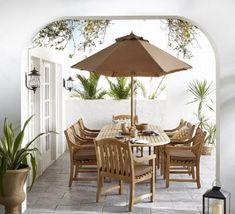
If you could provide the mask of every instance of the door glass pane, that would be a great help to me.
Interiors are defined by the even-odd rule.
[[[45,99],[48,100],[49,98],[49,85],[45,85]]]
[[[45,83],[49,83],[49,68],[47,67],[45,67]]]

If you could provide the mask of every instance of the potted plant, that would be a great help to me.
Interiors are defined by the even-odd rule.
[[[213,95],[214,91],[213,82],[209,83],[205,80],[201,81],[197,80],[195,81],[190,83],[189,86],[189,92],[193,95],[193,99],[188,104],[192,103],[196,103],[198,104],[197,108],[197,112],[195,114],[197,118],[198,122],[198,126],[202,129],[207,132],[207,133],[202,150],[202,154],[207,155],[211,154],[214,144],[216,136],[216,125],[211,122],[210,123],[210,118],[208,118],[205,114],[205,110],[208,109],[214,112],[213,104],[213,100],[211,99],[211,95]]]
[[[205,155],[209,155],[211,154],[215,144],[216,136],[216,124],[215,124],[211,122],[212,123],[206,123],[204,127],[205,131],[206,129],[207,134],[205,140],[205,142],[202,149],[202,154]]]
[[[4,122],[3,131],[3,136],[0,140],[0,204],[4,205],[6,214],[19,214],[18,206],[23,202],[25,198],[25,194],[23,188],[25,182],[29,171],[31,166],[32,170],[32,183],[30,189],[35,180],[36,176],[37,163],[36,162],[36,153],[39,152],[37,148],[33,147],[33,142],[45,133],[41,133],[38,135],[24,146],[22,145],[26,128],[33,115],[24,123],[23,129],[16,134],[15,134],[11,123],[5,118]]]

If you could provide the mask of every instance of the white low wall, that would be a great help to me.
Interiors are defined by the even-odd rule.
[[[121,114],[130,114],[130,100],[81,100],[77,98],[68,98],[65,105],[66,115],[65,114],[66,127],[68,127],[75,122],[81,117],[86,125],[91,128],[96,128],[100,129],[104,125],[112,121],[112,115]],[[163,100],[138,100],[137,103],[137,110],[136,110],[140,123],[144,122],[154,124],[158,124],[163,127],[164,126],[165,116],[164,111],[166,102]]]

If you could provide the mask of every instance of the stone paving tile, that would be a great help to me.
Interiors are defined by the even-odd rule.
[[[56,161],[38,178],[33,187],[32,191],[28,192],[28,209],[26,214],[80,214],[113,213],[128,213],[129,189],[129,184],[123,184],[123,193],[120,197],[116,191],[107,194],[101,198],[100,203],[96,203],[96,181],[82,181],[74,182],[71,188],[68,187],[69,170],[69,156],[67,152]],[[160,175],[159,170],[157,172],[157,177],[155,201],[151,203],[148,198],[134,205],[133,213],[154,214],[199,214],[201,209],[202,195],[208,188],[211,188],[213,180],[215,176],[215,158],[213,154],[212,156],[201,156],[201,181],[202,187],[201,189],[197,189],[196,183],[183,183],[171,182],[169,188],[165,188],[165,182]],[[148,182],[136,185],[136,194],[148,192],[150,187]],[[106,188],[116,183],[116,181],[110,182],[106,179],[104,186]]]

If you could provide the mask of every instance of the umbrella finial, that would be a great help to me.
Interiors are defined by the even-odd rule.
[[[117,42],[129,40],[140,40],[148,42],[148,40],[145,40],[143,37],[135,35],[132,30],[131,33],[129,35],[117,38],[116,41]]]

